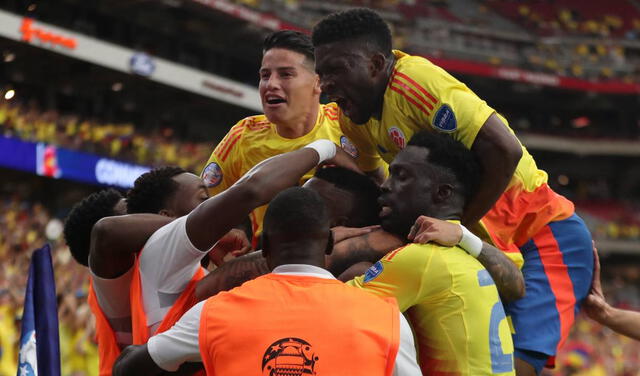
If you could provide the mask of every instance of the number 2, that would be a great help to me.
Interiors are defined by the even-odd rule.
[[[491,359],[492,373],[501,373],[512,372],[514,369],[512,353],[505,354],[502,350],[502,346],[499,334],[499,325],[506,317],[504,310],[500,301],[498,301],[492,306],[491,313],[489,331],[489,344]],[[478,271],[478,281],[480,286],[485,286],[496,285],[486,269]]]

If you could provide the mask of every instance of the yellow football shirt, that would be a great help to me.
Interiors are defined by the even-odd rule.
[[[228,133],[213,151],[201,175],[212,196],[227,189],[258,163],[270,157],[299,149],[317,139],[328,139],[333,141],[356,159],[366,158],[367,162],[358,162],[367,168],[367,172],[386,165],[377,154],[364,156],[342,132],[339,123],[339,113],[338,106],[334,103],[320,105],[320,109],[316,123],[313,129],[306,135],[295,139],[284,138],[277,133],[276,125],[270,122],[265,115],[252,116],[239,121]],[[263,219],[267,205],[255,209],[251,215],[254,235],[261,232]],[[313,176],[314,169],[302,177],[301,184]]]
[[[354,124],[341,113],[340,121],[343,132],[359,150],[365,151],[359,161],[361,168],[367,172],[370,162],[366,159],[376,151],[389,164],[401,149],[403,149],[414,134],[421,130],[426,130],[449,134],[470,149],[480,129],[495,110],[465,85],[441,68],[421,56],[412,56],[395,50],[396,62],[384,95],[381,119],[372,118],[364,125]],[[573,214],[574,208],[571,202],[551,190],[547,184],[547,174],[538,168],[532,156],[522,147],[523,155],[505,192],[492,209],[482,220],[482,227],[474,230],[484,239],[492,242],[520,266],[524,263],[518,248],[549,222],[567,218]],[[506,119],[498,115],[512,134]]]
[[[444,247],[431,243],[427,244],[411,244],[391,252],[371,267],[365,274],[346,283],[384,297],[396,296],[400,310],[406,312],[416,335],[420,365],[424,375],[515,375],[513,360],[514,349],[510,330],[496,286],[486,269],[474,258],[458,247]]]

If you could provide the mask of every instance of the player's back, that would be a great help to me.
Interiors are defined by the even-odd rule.
[[[398,300],[400,310],[407,313],[416,335],[420,366],[426,375],[513,375],[513,345],[510,331],[495,284],[486,269],[474,258],[458,247],[442,247],[432,244],[412,244],[388,254],[364,275],[349,283],[383,296],[395,296]]]

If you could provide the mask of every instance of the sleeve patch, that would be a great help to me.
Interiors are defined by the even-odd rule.
[[[383,264],[379,261],[378,261],[367,270],[364,276],[364,278],[363,282],[365,283],[369,282],[374,279],[379,275],[381,274],[384,268],[383,269]]]
[[[219,165],[215,162],[211,162],[204,169],[202,174],[202,178],[207,188],[212,188],[218,186],[222,181],[223,175],[222,170]]]
[[[342,149],[354,158],[357,158],[359,154],[357,147],[345,136],[341,136],[340,138],[340,142]]]
[[[433,119],[432,126],[436,129],[440,131],[447,132],[454,132],[457,128],[457,123],[454,112],[449,105],[443,104],[437,111]]]

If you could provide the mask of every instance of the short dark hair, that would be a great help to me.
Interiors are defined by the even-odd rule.
[[[82,200],[74,205],[71,210],[65,221],[64,228],[64,237],[67,244],[74,259],[79,263],[88,267],[88,258],[90,246],[91,231],[94,225],[102,218],[116,215],[114,208],[123,197],[121,193],[114,189],[106,189],[92,194]]]
[[[358,217],[349,218],[349,226],[354,227],[361,227],[378,224],[380,222],[379,217],[380,207],[377,201],[380,195],[380,188],[371,178],[342,167],[331,167],[317,168],[314,176],[333,184],[337,187],[346,191],[353,193],[356,199],[354,212]]]
[[[324,44],[332,43],[352,39],[362,38],[375,47],[378,51],[388,56],[391,54],[392,44],[392,38],[390,29],[386,22],[374,11],[366,8],[356,8],[331,14],[323,19],[313,28],[312,35],[313,46],[317,47]]]
[[[136,179],[133,186],[127,193],[127,211],[129,214],[140,213],[158,213],[167,206],[169,198],[178,190],[179,184],[172,178],[187,171],[179,167],[168,166],[158,168],[145,173]]]
[[[407,146],[414,146],[423,147],[429,149],[427,161],[435,165],[451,171],[462,186],[465,203],[469,203],[473,195],[477,190],[482,172],[482,168],[475,155],[460,142],[445,134],[423,130],[413,135]]]
[[[291,30],[280,30],[272,33],[266,36],[263,42],[263,53],[265,53],[271,49],[276,48],[281,48],[302,54],[312,63],[315,61],[314,48],[309,36],[300,32]]]
[[[274,234],[288,234],[290,239],[304,241],[307,239],[307,234],[319,231],[324,227],[329,228],[329,217],[328,210],[324,202],[318,193],[314,191],[300,187],[293,187],[280,192],[270,203],[265,215],[263,225],[264,231],[267,235]]]

